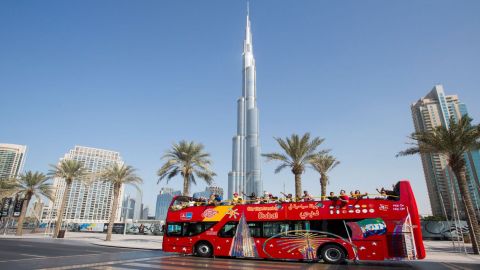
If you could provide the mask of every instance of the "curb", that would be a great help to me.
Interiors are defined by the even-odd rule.
[[[161,248],[145,248],[137,247],[121,246],[111,245],[104,243],[94,243],[90,242],[90,244],[107,247],[118,248],[130,249],[143,250],[157,251],[161,251],[163,249]]]

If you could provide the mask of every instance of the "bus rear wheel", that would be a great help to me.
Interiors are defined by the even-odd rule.
[[[321,248],[320,253],[320,255],[324,262],[328,264],[340,264],[345,263],[346,254],[342,247],[338,246],[340,245],[329,244]]]
[[[207,242],[199,242],[201,243],[197,243],[195,247],[195,255],[199,257],[212,257],[213,253],[213,249],[211,244]]]

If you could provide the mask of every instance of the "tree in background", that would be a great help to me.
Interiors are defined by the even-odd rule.
[[[473,250],[475,254],[479,254],[479,249],[480,231],[478,222],[470,194],[467,181],[466,172],[466,162],[464,157],[467,152],[480,149],[480,125],[471,125],[472,119],[465,115],[457,122],[453,117],[449,119],[448,127],[438,126],[431,131],[421,132],[415,132],[410,135],[410,139],[414,141],[413,146],[397,154],[397,156],[403,156],[417,154],[442,154],[447,158],[448,164],[455,176],[465,208],[467,223],[468,223]]]
[[[168,150],[162,157],[165,162],[156,174],[160,177],[157,184],[163,179],[167,178],[167,182],[174,177],[179,174],[183,177],[183,196],[189,196],[191,183],[196,184],[196,176],[202,179],[209,185],[212,183],[213,177],[217,175],[210,169],[212,162],[210,159],[210,154],[204,151],[204,146],[200,143],[198,144],[192,141],[190,142],[183,140],[178,143],[174,143],[171,150]]]
[[[280,138],[274,138],[283,150],[285,154],[274,152],[275,153],[262,154],[262,156],[266,157],[267,161],[276,160],[282,163],[275,169],[275,173],[279,173],[283,169],[288,167],[294,175],[295,185],[295,192],[296,198],[300,198],[302,195],[302,185],[301,176],[305,170],[305,166],[309,164],[313,158],[317,155],[316,151],[318,147],[324,140],[318,137],[316,137],[310,140],[310,133],[306,133],[301,137],[296,134],[292,134],[291,136],[284,139]]]
[[[69,192],[71,188],[72,183],[74,180],[79,181],[83,181],[86,179],[83,177],[87,176],[87,172],[82,163],[78,161],[74,160],[63,160],[57,165],[50,165],[53,169],[49,171],[49,176],[56,177],[64,179],[66,185],[59,210],[57,214],[57,219],[55,229],[54,238],[58,237],[59,232],[63,221],[63,217],[65,209],[65,206]]]
[[[110,216],[106,239],[106,241],[111,241],[112,232],[115,219],[117,212],[120,190],[122,186],[128,184],[133,186],[139,190],[139,186],[138,185],[142,183],[142,179],[135,174],[135,170],[132,166],[120,165],[116,163],[109,167],[104,171],[100,173],[100,178],[106,181],[111,183],[113,187],[113,207]]]
[[[340,164],[340,162],[330,155],[325,153],[319,153],[313,157],[310,162],[310,164],[314,170],[318,172],[320,176],[321,196],[323,200],[326,196],[327,183],[328,185],[329,183],[329,178],[328,173],[339,164]]]
[[[51,183],[46,183],[50,178],[39,172],[35,172],[29,171],[24,174],[21,174],[17,179],[17,192],[23,199],[23,203],[20,215],[18,219],[16,234],[17,236],[21,236],[23,232],[23,222],[30,202],[32,197],[35,196],[40,200],[42,195],[43,196],[51,200],[53,196],[52,187]]]

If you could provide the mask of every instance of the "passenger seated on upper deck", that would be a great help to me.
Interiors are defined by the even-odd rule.
[[[222,196],[218,195],[220,194],[215,194],[215,201],[216,205],[220,205],[221,204],[223,199]]]
[[[326,198],[332,201],[337,201],[339,198],[338,197],[334,195],[334,192],[330,192],[328,197]]]
[[[283,202],[293,202],[293,195],[291,193],[287,194],[286,194],[282,192],[280,193],[285,196],[285,198],[282,198]]]
[[[236,192],[233,194],[232,203],[234,205],[242,204],[243,203],[243,199],[240,197],[239,196],[237,192]]]
[[[302,195],[302,200],[305,202],[309,201],[313,201],[313,200],[312,196],[308,193],[309,192],[305,190],[303,196]]]
[[[382,196],[384,198],[391,200],[396,200],[399,194],[396,192],[392,190],[387,190],[383,187],[382,186],[381,190],[376,189]]]
[[[362,193],[358,190],[355,190],[354,194],[353,195],[355,199],[362,199],[364,197],[368,196],[368,193],[360,194]]]
[[[248,204],[249,203],[255,203],[257,201],[257,197],[254,191],[253,193],[252,191],[251,195],[247,195],[243,192],[242,191],[242,195],[246,197],[247,199],[246,203]]]
[[[349,196],[347,195],[345,190],[341,190],[340,193],[339,199],[343,204],[347,204],[349,201]]]
[[[262,198],[261,202],[264,203],[269,203],[270,201],[270,194],[266,191],[264,191],[264,196]]]
[[[207,205],[217,205],[217,200],[216,202],[215,194],[211,194],[207,203]]]

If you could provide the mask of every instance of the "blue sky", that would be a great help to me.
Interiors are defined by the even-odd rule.
[[[236,101],[241,93],[241,55],[245,24],[246,1],[1,1],[0,6],[0,142],[28,145],[26,169],[44,171],[76,144],[119,151],[126,162],[136,167],[144,182],[144,202],[153,209],[158,191],[166,183],[157,184],[156,170],[161,166],[160,156],[176,141],[186,139],[204,143],[213,158],[217,183],[226,189],[228,172],[231,166],[231,141],[236,125]],[[342,163],[332,172],[330,189],[374,191],[376,187],[389,186],[401,179],[411,179],[422,213],[430,212],[420,157],[395,158],[396,153],[405,148],[406,136],[414,130],[409,105],[427,93],[437,83],[443,84],[447,94],[458,94],[477,123],[480,118],[479,64],[480,60],[480,1],[265,1],[250,2],[254,49],[257,65],[257,84],[262,152],[279,151],[273,137],[308,132],[327,139],[324,144]],[[264,163],[262,169],[265,189],[278,194],[281,190],[293,191],[293,177],[288,170],[274,176],[275,163]],[[308,171],[303,178],[304,188],[319,195],[318,175]],[[181,188],[179,177],[170,182],[170,186]],[[206,185],[198,184],[192,191],[203,190]]]

